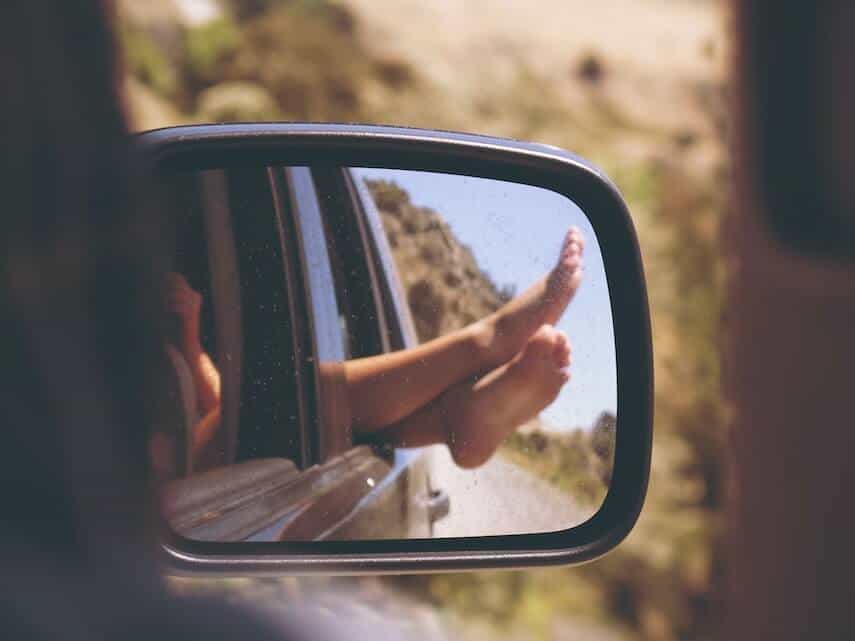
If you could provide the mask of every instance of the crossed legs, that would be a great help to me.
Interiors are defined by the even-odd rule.
[[[408,350],[345,362],[348,401],[355,431],[380,432],[391,442],[403,446],[419,446],[437,443],[447,444],[456,462],[463,467],[476,467],[486,461],[509,433],[535,416],[555,398],[563,385],[569,380],[570,345],[566,336],[552,326],[560,317],[581,282],[584,241],[579,231],[574,228],[567,233],[556,266],[520,295],[486,318],[462,329]]]
[[[581,233],[574,227],[566,234],[558,260],[551,271],[493,314],[462,329],[407,350],[344,362],[345,397],[354,431],[382,433],[391,443],[403,446],[419,446],[440,443],[447,444],[456,462],[463,467],[476,467],[487,461],[504,438],[512,431],[535,416],[555,398],[563,385],[569,380],[570,346],[567,336],[553,327],[574,295],[583,277],[582,258],[584,243]],[[194,426],[191,446],[195,469],[202,469],[219,465],[220,375],[201,346],[198,333],[201,297],[176,273],[167,284],[167,304],[180,320],[177,343],[190,366],[197,387],[199,422]]]

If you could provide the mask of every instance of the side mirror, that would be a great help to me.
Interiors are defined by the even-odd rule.
[[[151,437],[151,459],[162,493],[165,557],[173,572],[232,574],[298,572],[400,572],[579,563],[607,553],[631,531],[642,506],[649,472],[652,424],[652,365],[648,306],[636,237],[625,203],[608,178],[585,161],[557,148],[465,134],[374,126],[271,124],[185,126],[148,132],[138,137],[175,228],[177,262],[163,289],[173,320],[169,343],[168,404]]]

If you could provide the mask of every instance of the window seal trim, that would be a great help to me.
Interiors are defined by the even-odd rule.
[[[297,387],[300,462],[300,469],[304,469],[314,462],[314,451],[312,445],[311,426],[317,419],[317,409],[314,402],[315,398],[309,391],[314,383],[310,383],[316,375],[313,365],[315,361],[311,336],[311,319],[307,317],[306,310],[300,310],[297,301],[305,296],[303,286],[305,282],[302,272],[302,263],[299,259],[299,240],[292,210],[288,207],[288,194],[283,169],[278,167],[268,167],[267,171],[274,207],[280,251],[282,255],[289,315],[291,319],[291,338],[294,351],[293,355]]]
[[[339,320],[340,311],[335,295],[335,284],[323,226],[321,205],[318,198],[310,168],[306,166],[290,166],[284,168],[296,233],[306,307],[311,337],[315,419],[316,429],[309,429],[312,455],[312,463],[322,462],[332,454],[332,441],[327,437],[329,430],[323,429],[325,414],[322,403],[323,394],[320,370],[322,363],[333,365],[344,363],[345,351]]]

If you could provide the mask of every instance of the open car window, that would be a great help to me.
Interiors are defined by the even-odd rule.
[[[393,463],[373,448],[355,445],[348,416],[329,401],[336,378],[328,370],[343,371],[344,360],[388,351],[385,314],[380,304],[376,280],[369,268],[364,236],[341,170],[317,171],[294,166],[205,170],[183,176],[187,222],[179,226],[178,270],[201,301],[203,336],[200,347],[218,376],[220,405],[212,409],[199,404],[205,386],[188,354],[189,386],[198,411],[186,421],[186,463],[164,490],[166,518],[177,535],[202,541],[259,541],[337,538],[368,528],[404,537],[408,517],[399,514],[404,483],[380,484],[391,472]],[[333,198],[318,199],[318,184]],[[376,483],[379,487],[374,501],[366,500]],[[388,516],[378,522],[377,513]]]

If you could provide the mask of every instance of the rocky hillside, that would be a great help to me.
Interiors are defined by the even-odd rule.
[[[379,211],[406,292],[420,341],[425,341],[465,326],[486,316],[497,309],[514,294],[512,288],[500,288],[485,271],[479,267],[470,248],[457,239],[448,225],[437,212],[430,208],[417,206],[411,202],[409,194],[392,181],[367,181]]]

